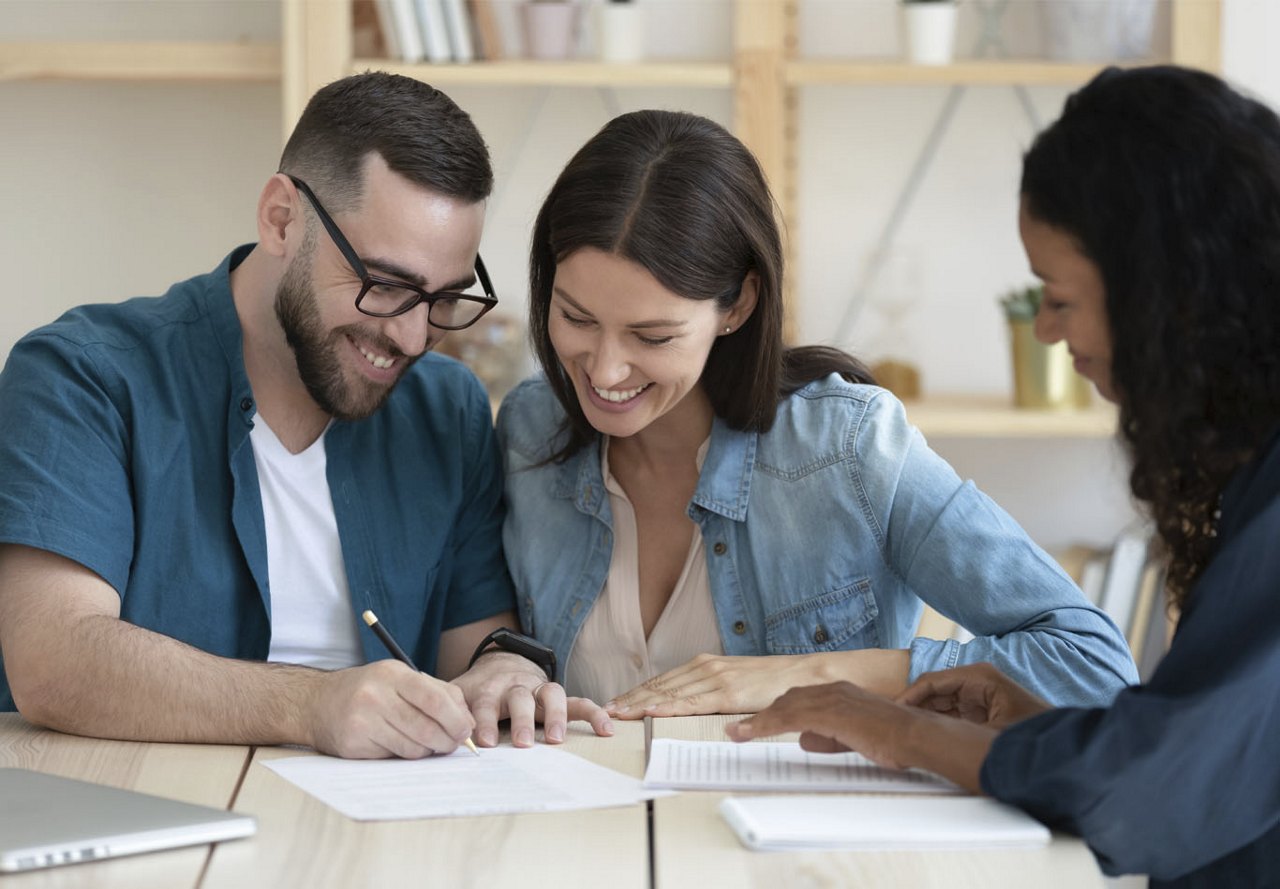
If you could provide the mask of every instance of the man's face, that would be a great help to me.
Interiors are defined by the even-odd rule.
[[[283,275],[276,291],[275,312],[296,360],[300,378],[316,404],[333,417],[346,420],[364,418],[379,409],[411,364],[440,341],[445,332],[428,324],[428,306],[423,302],[401,316],[380,318],[364,315],[354,305],[362,283],[316,218],[311,218],[303,245]],[[428,291],[458,289],[475,278],[473,269],[483,223],[484,203],[471,204],[416,186],[389,170],[379,156],[371,155],[365,165],[365,190],[359,209],[332,215],[371,274],[416,285]]]

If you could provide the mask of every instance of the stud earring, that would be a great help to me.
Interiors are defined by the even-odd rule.
[[[724,334],[728,334],[732,332],[732,328],[730,326],[726,326],[724,329]]]

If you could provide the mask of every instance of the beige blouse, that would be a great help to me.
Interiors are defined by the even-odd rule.
[[[653,677],[681,665],[699,653],[723,654],[723,648],[718,634],[701,531],[694,527],[686,560],[671,597],[646,641],[639,605],[638,534],[634,509],[627,495],[609,471],[607,436],[601,446],[602,471],[612,510],[614,543],[609,571],[603,589],[582,626],[566,667],[566,688],[570,695],[583,696],[602,704]],[[698,448],[697,465],[700,472],[709,444],[709,438]]]

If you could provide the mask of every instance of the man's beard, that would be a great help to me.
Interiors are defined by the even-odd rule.
[[[410,359],[384,337],[352,324],[326,332],[321,322],[312,283],[307,253],[303,251],[286,270],[277,288],[274,306],[276,315],[294,355],[300,378],[315,403],[330,416],[340,420],[357,420],[365,418],[377,411],[390,395],[395,383],[382,385],[360,376],[349,382],[345,380],[339,350],[346,347],[345,341],[349,332],[357,341],[370,342],[399,362],[401,378],[417,357]]]

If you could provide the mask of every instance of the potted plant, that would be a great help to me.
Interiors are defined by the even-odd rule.
[[[1075,409],[1089,406],[1091,388],[1088,381],[1074,372],[1071,356],[1064,340],[1049,346],[1035,339],[1034,324],[1043,296],[1043,287],[1037,284],[1010,290],[999,299],[1009,328],[1014,382],[1014,405],[1020,408],[1053,409]]]
[[[521,7],[525,41],[528,56],[535,59],[552,60],[566,59],[573,55],[576,48],[579,7],[575,0],[525,0]]]
[[[901,19],[903,32],[905,36],[905,57],[910,63],[926,65],[947,65],[953,60],[957,14],[957,0],[901,0]]]

